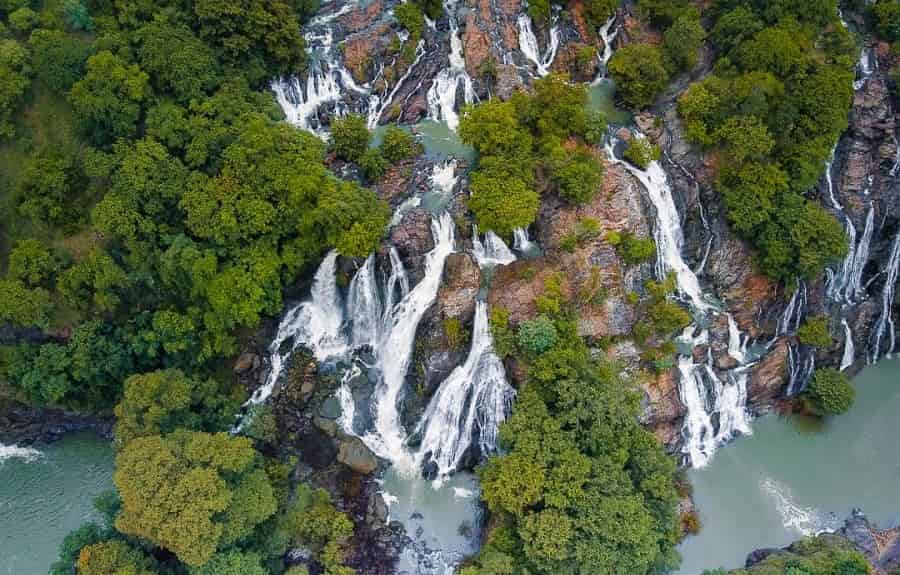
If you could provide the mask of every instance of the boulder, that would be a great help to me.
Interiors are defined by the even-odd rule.
[[[340,442],[338,451],[337,460],[359,474],[368,474],[373,472],[378,468],[379,462],[377,458],[359,438],[355,437],[345,437]]]
[[[447,258],[444,268],[444,280],[438,293],[437,300],[439,312],[442,317],[460,320],[464,323],[468,323],[474,314],[475,304],[481,282],[481,273],[479,267],[470,254],[466,253],[454,253]]]
[[[768,354],[752,367],[748,383],[748,403],[757,412],[763,411],[782,395],[783,389],[787,382],[787,367],[789,348],[789,342],[787,338],[780,338],[771,349]]]
[[[261,359],[257,354],[250,352],[244,352],[239,356],[234,365],[233,368],[234,373],[240,375],[248,372],[259,367],[261,363]]]

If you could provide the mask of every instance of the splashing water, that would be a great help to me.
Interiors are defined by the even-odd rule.
[[[440,480],[455,471],[471,447],[473,437],[477,432],[481,454],[491,453],[495,448],[500,424],[505,420],[515,395],[514,389],[507,383],[502,363],[493,350],[493,344],[488,321],[487,304],[480,300],[476,306],[471,348],[464,364],[455,368],[433,396],[417,429],[422,436],[417,458],[419,462],[432,462],[436,468],[436,475]]]
[[[532,18],[524,12],[519,15],[517,22],[519,33],[519,45],[520,49],[527,59],[535,64],[537,73],[541,78],[547,75],[554,60],[559,47],[559,29],[555,22],[556,16],[554,15],[549,34],[550,42],[546,53],[542,55],[540,51],[538,41],[534,33]]]
[[[376,287],[374,264],[375,258],[373,254],[368,257],[363,265],[357,272],[350,283],[347,301],[348,314],[352,321],[351,340],[353,347],[369,346],[373,350],[377,344],[379,339],[382,320],[381,304]]]
[[[484,236],[483,242],[479,237],[477,226],[473,226],[473,254],[480,268],[491,267],[499,265],[507,265],[516,260],[516,257],[501,238],[492,231],[488,231]]]
[[[604,46],[603,52],[598,57],[599,62],[598,73],[590,85],[597,85],[607,78],[607,69],[608,63],[614,52],[613,44],[621,29],[621,25],[617,25],[613,28],[616,23],[617,15],[614,14],[599,30],[599,35],[603,42]]]
[[[523,255],[530,255],[539,252],[537,244],[530,239],[528,234],[528,230],[524,228],[516,228],[513,233],[514,236],[513,249]]]
[[[26,447],[20,447],[14,444],[12,445],[5,445],[0,442],[0,465],[4,460],[11,459],[21,459],[28,462],[34,461],[41,456],[41,452],[35,449]]]
[[[457,0],[445,0],[443,5],[448,17],[450,29],[450,43],[449,66],[441,70],[434,80],[427,94],[429,118],[439,121],[444,121],[449,128],[455,131],[459,122],[456,106],[457,93],[461,84],[465,102],[470,103],[474,101],[475,97],[472,81],[466,70],[457,16]]]
[[[375,428],[362,438],[373,452],[390,461],[403,473],[415,473],[414,461],[404,446],[406,435],[400,422],[399,405],[412,352],[417,327],[423,315],[435,300],[442,277],[444,263],[454,249],[454,228],[451,216],[446,212],[431,224],[435,247],[426,255],[425,271],[423,279],[393,307],[387,317],[383,335],[377,349],[377,358],[381,376],[375,390]]]
[[[336,281],[336,251],[331,251],[323,260],[316,273],[312,284],[310,301],[299,304],[287,312],[279,325],[275,338],[269,347],[271,368],[265,384],[256,390],[246,404],[257,404],[263,402],[271,395],[285,367],[285,362],[300,344],[305,344],[311,349],[319,361],[345,354],[348,350],[348,343],[341,329],[344,319],[343,308]],[[289,350],[282,349],[289,340],[293,340]]]
[[[892,354],[896,346],[895,325],[892,314],[896,284],[900,267],[900,231],[893,241],[890,257],[886,269],[886,279],[882,294],[882,307],[881,314],[870,337],[870,348],[869,363],[875,363],[885,354]],[[887,345],[884,344],[887,337]]]

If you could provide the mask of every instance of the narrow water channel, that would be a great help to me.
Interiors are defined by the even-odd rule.
[[[900,460],[897,442],[900,433],[900,359],[885,361],[864,371],[853,382],[857,392],[855,404],[848,413],[819,423],[771,415],[753,422],[753,436],[741,438],[719,451],[708,467],[689,472],[702,525],[700,534],[687,539],[681,546],[683,563],[678,575],[699,575],[705,569],[720,567],[733,568],[741,566],[749,552],[759,548],[784,546],[805,535],[841,526],[853,507],[859,507],[879,526],[891,526],[900,522]]]

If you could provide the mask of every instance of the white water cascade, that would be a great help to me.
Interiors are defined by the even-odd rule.
[[[882,293],[882,305],[881,314],[870,337],[870,346],[869,363],[875,363],[885,354],[892,354],[896,346],[895,324],[892,314],[892,309],[895,298],[895,290],[900,268],[900,231],[893,241],[890,257],[885,272],[885,283]]]
[[[842,326],[844,330],[845,337],[843,354],[840,366],[840,371],[843,371],[850,367],[854,362],[855,358],[855,351],[852,331],[846,319],[842,319]]]
[[[427,94],[429,117],[436,121],[444,121],[451,130],[456,130],[459,122],[457,107],[457,93],[461,85],[465,103],[470,103],[474,101],[475,97],[472,81],[466,70],[457,14],[457,0],[445,0],[443,4],[448,17],[450,29],[450,43],[449,66],[441,70],[435,78]]]
[[[342,304],[336,281],[336,266],[337,252],[331,251],[323,260],[314,277],[309,301],[296,305],[285,314],[279,325],[276,335],[269,348],[271,367],[265,384],[256,390],[247,403],[256,404],[263,402],[271,395],[284,369],[286,361],[299,345],[304,344],[311,349],[319,361],[345,354],[348,350],[348,343],[341,329],[344,319]],[[289,350],[282,349],[289,340],[293,340]]]
[[[537,244],[530,239],[526,228],[517,228],[513,231],[514,235],[513,249],[521,254],[525,255],[534,253],[538,249]]]
[[[716,373],[709,341],[709,332],[695,324],[686,328],[679,341],[693,350],[699,347],[707,347],[706,362],[696,363],[690,353],[681,354],[677,365],[680,375],[679,396],[687,411],[682,432],[684,439],[683,450],[694,467],[702,467],[707,464],[717,448],[737,435],[751,433],[750,416],[746,408],[749,361],[748,342],[743,339],[733,317],[728,315],[729,353],[739,365],[725,374],[725,382]],[[658,161],[651,162],[644,171],[614,156],[614,143],[612,139],[605,147],[610,161],[622,165],[643,184],[656,211],[656,225],[653,233],[657,248],[656,274],[660,279],[674,272],[679,293],[689,303],[696,314],[705,316],[711,313],[717,315],[722,313],[707,300],[694,273],[682,257],[683,235],[679,213],[676,208],[666,174]]]
[[[532,18],[526,12],[522,12],[517,19],[519,42],[520,49],[527,59],[535,64],[537,73],[541,78],[547,75],[554,60],[559,47],[559,30],[555,21],[557,16],[553,15],[549,36],[550,40],[546,53],[541,54],[538,41],[533,30]]]
[[[874,49],[870,47],[863,47],[857,66],[857,78],[854,82],[854,89],[858,91],[863,88],[868,80],[877,68],[878,64]]]
[[[0,443],[0,465],[4,460],[11,459],[21,459],[28,462],[35,460],[41,456],[41,452],[35,449],[26,447],[20,447],[14,444],[12,445],[7,445]]]
[[[705,300],[697,277],[681,256],[684,240],[679,214],[676,208],[666,174],[658,160],[650,162],[644,171],[616,157],[613,152],[614,142],[611,137],[606,147],[607,155],[612,162],[623,166],[643,184],[656,211],[657,224],[654,231],[654,239],[656,243],[657,256],[656,273],[659,278],[665,278],[670,272],[675,274],[679,291],[695,309],[702,312],[711,309],[711,305]],[[644,137],[637,133],[635,137]]]
[[[776,333],[778,335],[785,335],[795,333],[799,328],[806,308],[807,292],[806,284],[802,281],[798,281],[797,285],[793,293],[778,322]]]
[[[348,316],[351,322],[351,345],[355,348],[368,345],[373,351],[380,340],[382,321],[381,302],[378,296],[377,285],[375,277],[375,257],[372,253],[352,279],[349,288],[347,302]]]
[[[592,81],[592,85],[596,85],[602,82],[607,76],[607,69],[608,63],[614,52],[613,44],[621,29],[621,25],[616,25],[617,16],[615,13],[599,30],[599,35],[604,44],[603,52],[598,56],[599,62],[599,69],[596,78]]]
[[[516,260],[516,257],[501,238],[492,231],[488,231],[484,236],[483,242],[480,238],[477,227],[473,225],[473,254],[479,267],[483,268],[500,265],[507,265]]]
[[[484,454],[492,453],[496,446],[499,427],[509,412],[516,391],[507,383],[503,364],[493,350],[493,343],[488,322],[487,303],[478,301],[476,307],[471,347],[465,363],[455,368],[433,396],[417,429],[417,434],[421,434],[421,441],[417,458],[420,467],[422,462],[432,462],[436,468],[435,473],[440,481],[456,470],[470,448],[477,430],[480,452]]]

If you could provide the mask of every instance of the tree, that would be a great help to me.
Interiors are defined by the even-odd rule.
[[[523,321],[519,326],[517,335],[519,347],[527,353],[531,355],[538,355],[551,348],[556,342],[557,335],[555,326],[551,320],[544,314],[533,319]]]
[[[126,274],[109,255],[98,249],[88,255],[60,274],[58,288],[64,299],[75,308],[87,310],[92,309],[102,312],[111,312],[118,306],[120,299],[118,292],[125,287],[127,280]]]
[[[214,53],[208,45],[195,36],[187,26],[177,24],[162,17],[158,17],[134,34],[139,42],[138,54],[141,68],[149,73],[157,90],[174,95],[175,99],[182,102],[188,102],[193,99],[200,99],[220,83],[220,69]]]
[[[103,541],[106,535],[105,530],[101,529],[96,523],[86,523],[75,530],[68,533],[65,537],[60,547],[58,560],[51,566],[50,575],[75,575],[74,567],[79,557],[80,551],[84,548]]]
[[[368,149],[371,136],[367,127],[366,118],[358,114],[349,114],[343,117],[333,120],[331,124],[331,149],[342,159],[353,162],[358,161]],[[402,6],[415,6],[411,2]]]
[[[802,344],[823,348],[831,346],[833,342],[828,325],[828,318],[824,316],[807,318],[798,330],[797,335]]]
[[[385,130],[380,148],[382,156],[391,164],[395,164],[416,154],[418,147],[412,136],[406,131],[395,125],[390,125]]]
[[[852,405],[855,397],[855,391],[845,375],[836,369],[828,368],[817,370],[807,391],[807,398],[814,411],[822,415],[837,415],[848,411]]]
[[[259,554],[251,553],[244,553],[234,550],[224,552],[215,554],[208,562],[201,567],[190,571],[191,575],[267,575],[270,573],[261,566]]]
[[[586,204],[593,200],[595,194],[602,184],[604,175],[603,166],[599,160],[589,149],[579,146],[575,151],[566,155],[566,159],[554,165],[551,174],[551,178],[558,190],[560,196],[575,204]]]
[[[141,537],[171,551],[184,563],[193,567],[202,566],[211,559],[221,544],[235,542],[250,534],[254,527],[275,513],[277,505],[276,498],[249,439],[231,436],[227,433],[211,434],[199,432],[177,431],[164,437],[158,436],[138,437],[128,444],[117,454],[114,480],[122,499],[122,509],[116,520],[116,527],[120,532]]]
[[[343,567],[344,546],[353,532],[353,524],[349,517],[334,507],[327,492],[321,489],[311,489],[308,484],[301,484],[297,489],[293,502],[279,521],[279,531],[287,537],[292,545],[311,548],[328,575],[352,575],[353,571]]]
[[[661,153],[659,146],[652,144],[645,138],[633,137],[628,143],[623,155],[626,160],[643,170],[647,168],[651,162],[659,160]]]
[[[77,218],[78,213],[77,209],[71,209],[73,197],[79,192],[84,183],[84,177],[74,155],[66,150],[48,146],[39,150],[25,161],[18,185],[17,194],[19,201],[19,211],[35,222],[42,222],[52,225],[58,225],[62,223],[70,223]]]
[[[64,346],[52,343],[47,343],[35,349],[20,347],[10,367],[11,378],[15,385],[26,393],[31,401],[43,405],[59,404],[73,389],[73,382],[68,372],[71,362]]]
[[[32,54],[32,65],[36,77],[54,91],[63,92],[68,91],[73,85],[84,73],[86,61],[94,51],[92,43],[76,36],[57,30],[37,29],[30,34],[29,43]]]
[[[112,540],[89,545],[81,549],[77,563],[77,575],[152,575],[156,572],[151,568],[152,562],[141,551],[132,547],[122,540]]]
[[[34,239],[25,239],[17,242],[9,254],[8,271],[8,278],[18,280],[31,287],[35,287],[45,283],[52,278],[58,268],[58,264],[48,246],[40,240]]]
[[[699,14],[694,10],[686,12],[677,18],[671,27],[666,30],[663,36],[662,50],[664,54],[666,66],[670,73],[674,73],[693,69],[697,65],[699,51],[706,36],[706,33],[699,21]]]
[[[745,6],[739,6],[723,14],[718,20],[710,35],[711,39],[721,52],[726,55],[737,46],[763,29],[764,24],[754,12]]]
[[[638,5],[638,9],[642,18],[648,20],[656,27],[662,29],[668,28],[680,16],[689,8],[690,4],[689,0],[639,0]]]
[[[63,10],[67,24],[71,30],[90,32],[94,30],[94,23],[86,6],[79,0],[65,0],[63,4]]]
[[[102,51],[88,58],[84,77],[73,85],[69,98],[82,129],[91,142],[101,146],[108,146],[119,138],[130,138],[136,134],[143,101],[150,95],[149,76],[134,64],[130,65],[119,57],[108,51]]]
[[[646,44],[635,43],[626,46],[616,51],[608,65],[609,73],[615,82],[619,98],[630,108],[641,109],[652,103],[655,98],[665,87],[668,81],[668,74],[663,62],[662,54],[659,48]]]
[[[892,42],[900,40],[900,5],[890,0],[879,0],[874,8],[874,12],[877,24],[877,29],[882,38]]]
[[[11,120],[23,96],[30,85],[30,81],[22,69],[11,66],[5,62],[0,62],[0,137],[12,137],[15,132],[14,126]]]
[[[481,170],[471,175],[469,207],[474,214],[479,228],[483,230],[492,230],[503,236],[510,237],[515,228],[525,228],[533,222],[537,214],[540,204],[539,195],[522,180],[509,173],[503,167],[494,167],[483,159]]]
[[[0,279],[0,321],[8,321],[20,326],[46,326],[49,310],[51,306],[49,293],[41,288],[30,289],[21,282],[13,279]]]

